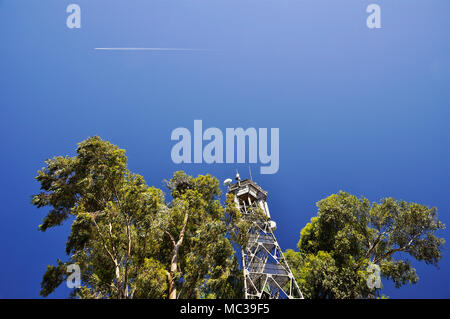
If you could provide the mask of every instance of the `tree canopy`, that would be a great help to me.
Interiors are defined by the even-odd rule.
[[[40,183],[42,191],[33,197],[32,202],[37,207],[51,207],[39,228],[42,232],[59,225],[69,219],[72,223],[66,245],[67,261],[57,260],[57,264],[48,267],[41,284],[41,295],[46,296],[67,279],[66,267],[71,264],[80,265],[82,286],[73,291],[72,297],[89,298],[235,298],[242,296],[242,277],[229,234],[235,227],[230,225],[231,220],[239,224],[239,216],[228,217],[219,200],[220,192],[218,180],[210,175],[201,175],[195,178],[181,171],[177,172],[166,183],[171,196],[168,200],[162,190],[147,186],[142,176],[128,171],[125,151],[97,137],[92,137],[78,144],[75,157],[58,156],[46,161],[46,166],[39,171],[36,178]]]
[[[397,288],[408,283],[416,283],[419,279],[415,269],[411,264],[409,257],[437,266],[445,240],[437,237],[434,232],[445,228],[444,224],[437,218],[436,209],[415,203],[410,203],[385,197],[380,203],[371,203],[365,198],[359,198],[344,192],[340,192],[318,202],[318,213],[301,231],[298,247],[299,251],[287,250],[285,254],[301,289],[306,298],[368,298],[380,295],[382,286],[374,287],[368,281],[372,280],[373,272],[369,266],[374,264],[379,267],[381,277],[393,281]]]

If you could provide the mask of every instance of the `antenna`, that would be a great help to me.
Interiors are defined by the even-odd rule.
[[[226,180],[225,178],[224,184],[225,186],[229,186],[232,182],[233,181],[229,178],[227,178]]]
[[[249,166],[249,172],[251,182],[252,180],[252,175],[251,171],[251,167],[249,164],[248,168]]]

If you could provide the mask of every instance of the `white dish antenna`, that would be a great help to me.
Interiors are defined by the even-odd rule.
[[[272,230],[272,231],[276,230],[276,228],[277,226],[275,221],[271,220],[269,221],[269,225]]]
[[[232,179],[229,178],[225,180],[224,183],[225,186],[229,186],[232,182]]]

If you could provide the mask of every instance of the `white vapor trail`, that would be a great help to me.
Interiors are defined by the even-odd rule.
[[[180,48],[155,48],[131,47],[112,47],[108,48],[94,48],[94,50],[101,51],[204,51],[200,49]]]

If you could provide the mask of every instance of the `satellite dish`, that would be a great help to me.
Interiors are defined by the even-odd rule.
[[[224,183],[225,186],[229,186],[232,182],[233,181],[229,178],[225,180]]]
[[[269,221],[269,225],[273,232],[276,228],[276,226],[277,226],[275,221],[271,220]]]

